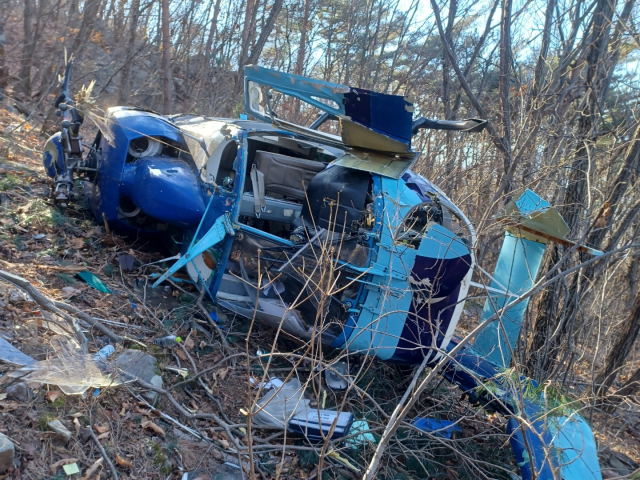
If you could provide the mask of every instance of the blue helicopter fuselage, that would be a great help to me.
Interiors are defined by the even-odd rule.
[[[166,117],[142,110],[117,107],[109,110],[109,129],[101,134],[97,176],[84,185],[88,203],[96,218],[107,222],[110,228],[127,233],[150,234],[182,232],[187,239],[204,233],[223,213],[243,228],[242,235],[226,238],[187,266],[193,281],[202,279],[219,304],[250,317],[258,306],[258,318],[276,327],[285,316],[284,329],[307,340],[317,328],[317,299],[307,300],[314,305],[292,308],[305,286],[304,277],[291,262],[283,271],[281,264],[299,248],[289,238],[294,223],[304,215],[311,216],[303,198],[267,190],[265,198],[270,208],[258,216],[254,213],[252,191],[247,175],[257,156],[270,154],[280,161],[290,160],[305,169],[312,159],[292,157],[313,149],[324,151],[319,160],[331,160],[342,152],[260,122],[206,118]],[[375,355],[383,359],[405,363],[420,363],[426,354],[435,358],[437,349],[446,346],[459,319],[474,260],[471,249],[473,230],[461,211],[432,183],[407,169],[398,179],[320,162],[322,179],[316,186],[312,175],[308,191],[323,203],[330,192],[351,196],[352,208],[347,215],[355,224],[338,226],[344,254],[339,259],[344,292],[331,298],[327,312],[331,325],[322,330],[324,344]],[[281,250],[268,258],[265,274],[283,277],[280,297],[261,293],[257,304],[238,282],[244,268],[247,282],[257,282],[257,250]],[[421,220],[414,218],[419,207],[434,218],[423,217],[432,224],[421,232],[406,223]],[[353,189],[364,189],[366,193],[350,191],[350,176],[356,183]],[[235,259],[246,255],[242,270]],[[316,212],[313,221],[322,222],[322,213]],[[366,214],[369,225],[359,219]],[[336,233],[327,224],[326,233]],[[193,132],[205,125],[198,136]],[[457,232],[446,228],[455,225]],[[225,186],[223,180],[232,176]]]
[[[513,308],[506,304],[532,288],[548,238],[564,238],[568,232],[558,212],[528,189],[514,198],[507,207],[515,222],[526,226],[530,235],[511,229],[507,235],[491,283],[482,318],[487,327],[474,344],[452,352],[458,341],[452,338],[470,288],[474,265],[475,231],[463,212],[433,183],[409,169],[418,154],[411,150],[411,137],[420,127],[471,132],[480,131],[487,122],[476,119],[461,121],[412,120],[413,106],[405,96],[382,94],[251,66],[245,67],[245,105],[248,113],[263,121],[184,116],[163,116],[146,110],[124,107],[111,108],[97,123],[100,131],[86,160],[71,147],[80,138],[72,123],[46,142],[43,161],[47,174],[56,181],[55,198],[67,202],[73,171],[85,172],[84,195],[97,221],[126,234],[182,239],[181,257],[158,279],[157,284],[184,267],[197,287],[205,290],[217,304],[248,319],[254,318],[299,340],[377,357],[386,361],[415,365],[435,362],[446,354],[444,376],[461,387],[471,397],[511,417],[507,428],[523,478],[556,478],[601,480],[594,439],[588,424],[578,415],[547,415],[545,392],[528,397],[511,385],[518,376],[507,375],[513,346],[518,338],[527,302]],[[263,95],[264,86],[293,97],[325,112],[308,128],[282,120],[271,109],[271,94]],[[317,131],[325,120],[339,121],[340,136]],[[525,426],[515,419],[520,415],[533,419]],[[487,383],[497,384],[496,390],[485,389]]]

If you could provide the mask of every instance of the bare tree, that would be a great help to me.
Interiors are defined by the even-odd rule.
[[[130,77],[136,46],[136,38],[138,27],[138,21],[140,14],[140,0],[132,0],[130,8],[128,31],[128,38],[126,54],[121,76],[119,100],[121,104],[125,104],[129,98],[130,92]]]
[[[636,298],[630,312],[625,320],[619,333],[618,339],[613,344],[605,360],[604,365],[596,377],[595,384],[598,393],[601,397],[606,394],[609,387],[610,387],[624,365],[640,332],[640,295],[636,295]]]
[[[22,53],[22,59],[20,72],[21,86],[22,91],[27,98],[31,95],[31,67],[33,52],[33,26],[34,4],[34,0],[24,0],[24,14],[23,18],[24,26],[24,39]]]
[[[173,109],[172,82],[171,47],[170,17],[169,4],[169,0],[162,0],[161,4],[162,14],[162,60],[163,82],[163,109],[165,113],[172,113]]]
[[[0,2],[0,90],[4,90],[8,84],[8,68],[6,64],[6,55],[5,51],[6,39],[4,31],[5,15],[6,15],[5,4],[4,0]]]

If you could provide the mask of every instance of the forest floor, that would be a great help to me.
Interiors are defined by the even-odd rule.
[[[9,375],[20,367],[0,360],[0,431],[15,444],[15,467],[0,478],[21,479],[108,478],[110,461],[120,479],[185,478],[243,478],[249,474],[245,456],[240,470],[236,446],[246,446],[245,412],[254,391],[250,378],[262,379],[264,363],[254,355],[258,349],[270,348],[274,331],[255,326],[245,342],[251,324],[206,304],[205,312],[215,311],[221,324],[216,329],[202,311],[195,286],[185,282],[151,290],[152,279],[165,268],[143,265],[168,257],[168,253],[157,246],[116,236],[95,223],[89,211],[73,205],[64,211],[54,207],[49,197],[50,184],[40,161],[44,138],[37,123],[24,123],[24,117],[0,107],[0,269],[22,277],[50,300],[64,302],[95,318],[107,320],[103,325],[118,335],[129,336],[128,347],[149,353],[157,363],[153,373],[162,377],[164,393],[152,399],[149,391],[132,384],[91,387],[82,395],[65,395],[57,385],[18,379]],[[477,459],[497,468],[483,467],[488,478],[514,478],[518,471],[504,429],[505,421],[461,400],[459,390],[445,383],[436,383],[414,414],[460,420],[462,432],[453,445],[402,434],[379,478],[478,478],[478,473],[467,464]],[[9,283],[0,281],[0,337],[36,360],[63,358],[53,339],[72,336],[68,325]],[[257,446],[257,478],[317,478],[317,453],[304,438],[255,429],[252,443]],[[594,429],[607,479],[637,470],[640,459],[640,424],[637,413],[625,411],[610,417],[594,415]],[[412,373],[380,362],[372,362],[367,374],[357,381],[390,414]],[[359,478],[376,445],[368,441],[340,450],[355,468],[348,468],[341,460],[327,458],[322,478]],[[367,419],[371,428],[381,433],[384,424],[364,399],[355,396],[347,403],[358,419]],[[55,374],[79,385],[89,374],[84,363],[66,353],[66,369]],[[91,354],[112,342],[104,332],[83,323]],[[186,339],[179,348],[155,347],[152,340],[170,334],[180,335]],[[294,368],[286,360],[275,362],[269,373],[284,379]],[[179,369],[186,369],[189,376],[207,369],[200,382],[192,381],[173,387],[184,380]],[[92,281],[97,277],[111,293],[100,291],[101,283],[88,284],[76,274],[83,272]],[[69,436],[52,431],[51,422],[59,419]],[[293,352],[297,347],[293,342],[280,340],[279,350]],[[341,394],[329,392],[327,406],[341,402]],[[62,466],[75,463],[81,473],[67,475]],[[295,373],[303,378],[306,372],[303,364]],[[228,346],[223,345],[218,333],[223,332]],[[231,439],[221,425],[231,428]],[[116,357],[124,348],[116,346]]]

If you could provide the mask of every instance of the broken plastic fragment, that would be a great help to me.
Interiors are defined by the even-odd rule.
[[[71,464],[63,465],[63,469],[66,475],[69,476],[80,473],[80,470],[76,462]]]
[[[359,435],[347,439],[346,443],[350,445],[358,445],[365,444],[369,442],[373,444],[377,443],[375,437],[369,432],[370,428],[369,423],[365,420],[357,420],[352,423],[349,435],[353,435],[357,433]]]
[[[265,426],[279,427],[284,429],[286,425],[292,417],[300,413],[307,412],[309,401],[303,398],[303,390],[298,379],[293,379],[280,387],[271,389],[265,396],[258,401],[256,407],[253,412],[253,423],[256,427]]]
[[[5,340],[0,336],[0,359],[9,363],[22,366],[36,364],[36,360],[29,356],[25,354]]]
[[[88,389],[94,387],[103,387],[119,385],[122,381],[103,373],[91,354],[82,354],[75,357],[57,358],[37,362],[9,374],[12,377],[20,377],[24,375],[25,382],[33,382],[57,385],[66,395],[83,394]]]
[[[327,385],[331,388],[335,390],[345,390],[348,386],[348,382],[344,377],[348,375],[348,366],[346,362],[336,362],[332,367],[343,376],[338,375],[330,370],[325,368],[325,378]]]
[[[110,357],[114,352],[116,348],[112,345],[107,345],[94,354],[94,360],[98,362],[103,361]]]
[[[104,293],[113,293],[97,276],[90,272],[85,270],[86,271],[79,272],[77,275],[93,288]]]
[[[261,382],[257,382],[254,378],[250,378],[250,382],[252,383],[254,388],[259,388],[261,385],[263,389],[267,390],[271,388],[280,388],[280,387],[285,384],[279,379],[275,377],[272,377],[269,382],[265,382],[262,384]]]
[[[131,271],[133,270],[135,258],[132,256],[128,254],[122,254],[117,257],[117,258],[120,268],[125,271]]]
[[[462,430],[456,425],[452,421],[417,417],[412,424],[412,425],[421,430],[428,432],[433,432],[435,436],[443,437],[450,439],[454,431],[455,432],[459,432]]]

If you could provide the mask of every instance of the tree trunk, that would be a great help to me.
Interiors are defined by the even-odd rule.
[[[200,99],[202,95],[202,91],[210,72],[211,64],[211,52],[215,38],[217,37],[217,27],[220,10],[221,0],[216,0],[213,11],[213,17],[204,51],[200,75],[200,81],[197,98]]]
[[[162,12],[162,58],[163,80],[163,112],[166,114],[173,113],[172,78],[170,26],[169,0],[162,0],[161,4]]]
[[[602,396],[606,395],[608,389],[612,384],[619,373],[631,351],[640,330],[640,295],[636,295],[633,306],[619,333],[619,337],[611,348],[605,360],[603,367],[597,375],[595,383],[598,389],[598,394]]]
[[[69,10],[69,15],[70,19],[74,19],[78,16],[79,12],[79,0],[72,0],[70,1]]]
[[[307,33],[309,26],[309,20],[311,0],[304,0],[303,14],[300,25],[300,38],[295,67],[294,72],[297,75],[302,75],[304,70],[304,64],[306,51]]]
[[[234,97],[240,94],[243,88],[244,82],[243,70],[245,65],[250,65],[256,63],[273,28],[277,17],[283,5],[283,0],[274,0],[271,8],[270,13],[261,30],[260,34],[249,55],[250,44],[253,38],[253,32],[246,32],[246,38],[243,30],[241,60],[243,60],[239,64],[234,89]],[[248,0],[247,8],[245,18],[245,29],[249,24],[249,29],[255,22],[255,18],[251,18],[249,8],[251,5],[251,11],[255,10],[255,0]]]
[[[80,58],[81,50],[80,49],[89,38],[96,18],[100,9],[103,0],[87,0],[84,4],[82,15],[82,21],[80,27],[72,45],[70,52],[72,54],[78,59]]]
[[[510,92],[512,56],[511,39],[511,16],[512,4],[511,0],[503,0],[500,39],[500,65],[499,92],[502,111],[503,142],[507,150],[511,152],[511,115]],[[504,173],[507,175],[511,166],[511,155],[503,156]],[[504,191],[508,194],[511,190],[510,183]]]
[[[450,65],[447,55],[443,50],[442,67],[442,75],[443,79],[442,86],[442,98],[444,110],[444,115],[446,120],[453,120],[451,104],[451,86]],[[450,192],[454,185],[452,177],[454,168],[453,141],[453,133],[448,131],[445,134],[446,141],[445,146],[445,191]],[[452,33],[457,13],[457,0],[450,0],[447,25],[445,31],[445,35],[450,45],[453,45],[452,37]]]
[[[128,42],[125,63],[123,67],[121,79],[121,84],[119,96],[119,103],[123,105],[127,103],[130,93],[130,78],[135,48],[137,27],[140,13],[140,0],[132,0],[130,11],[128,34]]]
[[[33,35],[33,20],[34,0],[24,0],[24,13],[23,22],[24,36],[23,49],[20,73],[20,83],[21,89],[27,99],[31,94],[31,71]]]
[[[8,68],[6,65],[6,57],[5,50],[6,38],[4,32],[4,26],[6,7],[6,1],[0,1],[0,91],[6,89],[8,82]]]
[[[312,0],[305,0],[304,3],[302,17],[300,23],[300,39],[296,59],[296,63],[294,67],[294,74],[302,76],[304,69],[304,65],[306,53],[307,32],[309,24],[310,6]],[[295,99],[293,103],[293,111],[296,116],[300,115],[301,100]],[[299,117],[294,120],[296,123],[300,123],[301,119]]]
[[[605,237],[612,223],[616,211],[628,190],[632,178],[640,165],[640,122],[636,129],[628,147],[622,164],[615,178],[610,186],[610,191],[605,200],[609,205],[608,212],[605,217],[606,221],[605,227],[594,229],[589,236],[587,242],[596,248],[600,248]],[[605,215],[603,210],[600,215]]]
[[[540,50],[534,71],[534,77],[529,94],[527,111],[536,110],[541,106],[538,102],[538,98],[540,91],[544,70],[547,64],[547,59],[551,38],[552,22],[555,8],[557,4],[557,0],[548,0],[545,15],[545,22]],[[545,103],[544,101],[539,103]]]
[[[241,50],[239,60],[239,67],[238,72],[239,78],[243,76],[241,71],[246,64],[249,54],[250,45],[254,37],[251,26],[255,21],[256,0],[247,0],[243,29],[241,37]]]
[[[633,374],[623,385],[620,389],[615,392],[615,400],[618,401],[622,400],[625,397],[633,395],[640,391],[640,368],[638,368]]]
[[[275,24],[276,19],[283,5],[283,0],[274,0],[269,16],[264,25],[247,61],[247,65],[255,64],[260,56],[269,36],[271,33]]]
[[[577,126],[576,144],[567,187],[560,211],[570,230],[570,234],[575,238],[579,236],[585,216],[585,202],[587,194],[589,164],[597,138],[600,119],[597,98],[603,58],[606,53],[613,10],[608,0],[598,0],[593,16],[593,20],[586,60],[586,93]],[[554,356],[557,345],[561,339],[557,338],[554,345],[548,345],[548,334],[556,329],[561,320],[567,324],[573,320],[567,317],[565,312],[551,313],[557,311],[557,306],[560,302],[562,285],[558,284],[544,291],[539,300],[537,316],[534,322],[532,339],[529,346],[529,364],[532,368],[535,361],[534,355],[539,359],[540,350],[545,349],[548,353],[542,356],[545,360],[543,365],[536,366],[544,372],[549,370],[551,360]],[[567,295],[571,298],[576,296],[577,279],[573,279],[573,287]],[[548,264],[546,270],[553,264]]]

